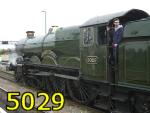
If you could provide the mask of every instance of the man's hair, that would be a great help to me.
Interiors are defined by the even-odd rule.
[[[115,18],[114,20],[113,18],[113,22],[118,21],[120,21],[119,18]]]

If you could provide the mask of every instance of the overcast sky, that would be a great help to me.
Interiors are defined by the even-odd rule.
[[[25,31],[31,30],[35,31],[36,36],[40,35],[44,35],[45,31],[44,26],[45,25],[44,20],[44,13],[40,11],[46,10],[47,14],[47,32],[49,27],[53,25],[57,25],[62,27],[66,26],[79,25],[83,24],[84,22],[93,17],[122,11],[134,8],[141,9],[149,13],[150,15],[150,5],[149,0],[0,0],[0,40],[19,40],[26,37]]]

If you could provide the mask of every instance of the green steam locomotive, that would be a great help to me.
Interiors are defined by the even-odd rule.
[[[42,37],[34,37],[34,31],[27,31],[27,38],[19,41],[16,46],[16,50],[19,55],[16,61],[18,63],[14,66],[10,66],[15,70],[16,81],[24,81],[28,85],[38,88],[46,89],[50,92],[59,91],[69,96],[74,100],[81,103],[91,105],[105,110],[111,113],[150,113],[150,44],[150,20],[149,15],[145,12],[141,10],[135,9],[131,10],[114,14],[97,17],[91,19],[86,22],[81,26],[75,26],[63,28],[58,28],[54,33],[51,29],[49,33]],[[123,36],[118,48],[117,61],[118,63],[114,65],[111,57],[113,52],[106,27],[111,25],[114,18],[119,18],[124,28],[123,32]]]

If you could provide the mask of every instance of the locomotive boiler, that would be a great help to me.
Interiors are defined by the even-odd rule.
[[[141,10],[136,9],[132,9],[127,11],[114,14],[97,17],[91,19],[84,23],[83,25],[63,28],[59,28],[54,32],[50,32],[42,37],[34,37],[33,31],[27,31],[28,35],[26,39],[20,40],[16,46],[16,49],[19,55],[20,55],[17,60],[17,64],[15,67],[15,75],[17,81],[24,81],[28,85],[38,88],[46,89],[50,92],[59,91],[69,96],[74,100],[81,103],[91,105],[105,110],[111,113],[150,113],[150,43],[150,20],[149,15],[145,12]],[[119,18],[124,28],[122,39],[119,45],[118,49],[117,60],[117,64],[113,64],[112,54],[113,54],[111,43],[109,39],[110,38],[106,29],[107,26],[111,26],[113,18]]]

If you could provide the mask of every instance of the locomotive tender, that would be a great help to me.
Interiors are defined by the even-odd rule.
[[[70,96],[74,100],[81,103],[86,104],[92,105],[99,108],[103,109],[111,113],[150,113],[150,44],[150,20],[149,15],[145,12],[141,10],[135,9],[131,9],[131,10],[114,14],[93,18],[88,21],[81,26],[77,26],[62,28],[57,29],[55,33],[51,32],[42,37],[33,37],[33,31],[26,32],[28,33],[27,38],[19,41],[16,46],[16,50],[20,56],[17,60],[17,63],[14,68],[17,81],[25,81],[26,84],[31,85],[35,87],[46,89],[50,92],[59,91]],[[113,18],[119,18],[121,23],[124,27],[123,36],[118,48],[117,64],[114,65],[112,62],[117,62],[112,60],[112,48],[108,33],[105,27],[111,26]]]

